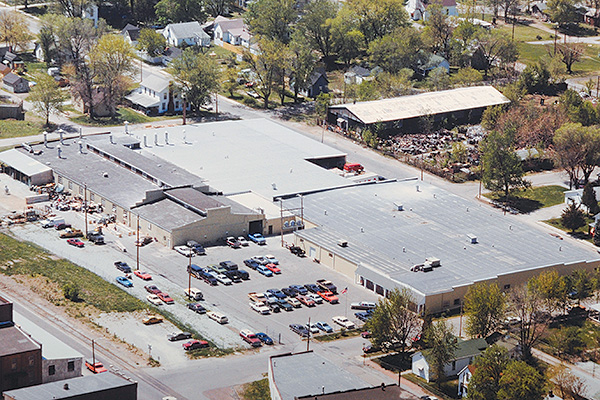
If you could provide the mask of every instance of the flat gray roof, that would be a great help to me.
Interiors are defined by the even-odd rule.
[[[448,291],[455,287],[519,271],[564,263],[599,260],[597,252],[582,243],[558,239],[510,214],[504,215],[495,210],[476,204],[429,184],[415,181],[389,182],[323,192],[304,196],[304,217],[320,226],[318,228],[298,231],[297,236],[320,243],[326,248],[357,263],[363,276],[369,272],[383,280],[407,285],[426,295]],[[430,272],[411,272],[411,267],[425,262],[428,257],[440,258],[442,266]],[[284,201],[286,207],[299,207],[299,202],[296,198]],[[348,240],[348,247],[342,248],[336,244],[339,239]],[[475,235],[478,244],[472,244],[469,235]],[[404,211],[396,211],[399,204],[403,205]]]
[[[338,367],[321,356],[310,351],[301,353],[270,357],[271,368],[273,375],[273,380],[278,390],[282,400],[292,400],[297,397],[322,394],[325,387],[325,393],[329,393],[371,387],[370,385],[358,377]]]
[[[491,86],[476,86],[411,95],[387,99],[330,106],[330,110],[346,109],[365,124],[369,124],[408,119],[428,115],[432,115],[486,107],[494,105],[505,104],[511,102],[503,94]]]
[[[30,177],[42,173],[52,170],[49,167],[15,149],[11,149],[0,153],[0,162],[1,162],[14,168],[26,175]]]
[[[157,131],[159,135],[160,145],[142,148],[141,154],[146,155],[151,153],[178,166],[206,179],[208,184],[226,195],[246,192],[250,190],[270,199],[286,195],[348,185],[349,181],[306,160],[314,158],[343,157],[345,154],[267,119],[228,121],[164,128],[149,131],[152,138]],[[168,131],[170,146],[164,146],[164,130]]]
[[[222,202],[218,201],[216,197],[206,195],[192,188],[178,188],[169,190],[165,191],[165,193],[168,197],[172,197],[173,199],[205,213],[209,209],[218,208],[226,206]]]
[[[17,354],[27,352],[34,350],[40,349],[40,345],[30,338],[29,336],[16,326],[12,326],[8,327],[0,328],[0,336],[3,340],[0,340],[0,357],[13,354]]]
[[[140,206],[133,209],[132,212],[139,215],[142,218],[150,221],[154,224],[170,232],[174,229],[185,226],[204,219],[204,217],[194,212],[189,210],[169,199],[163,199],[158,201]]]
[[[3,394],[17,400],[38,400],[61,399],[71,398],[89,393],[104,391],[110,389],[133,385],[137,386],[137,383],[129,381],[109,372],[97,374],[96,375],[77,377],[65,380],[57,381],[29,387],[7,391]],[[67,383],[69,390],[64,390]]]

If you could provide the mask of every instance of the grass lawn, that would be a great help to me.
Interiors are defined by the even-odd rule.
[[[402,378],[410,381],[418,385],[434,394],[436,396],[443,399],[452,399],[456,398],[458,387],[458,379],[450,380],[442,382],[439,389],[436,384],[432,382],[427,382],[423,379],[411,373],[402,376]]]
[[[118,126],[123,125],[126,120],[131,124],[146,123],[176,118],[176,116],[166,116],[150,117],[129,108],[122,107],[117,112],[115,119],[107,118],[98,118],[93,120],[86,115],[81,115],[69,118],[70,120],[78,124],[89,126]]]
[[[552,34],[537,28],[528,25],[523,23],[516,23],[515,26],[515,35],[514,39],[518,42],[527,42],[543,40],[552,40],[553,38]],[[498,26],[497,30],[498,30],[504,33],[509,37],[512,38],[512,24],[507,24]],[[542,39],[537,39],[539,35]]]
[[[511,206],[525,213],[541,208],[553,206],[564,202],[564,193],[567,189],[561,186],[555,185],[548,186],[533,187],[523,190],[513,191],[508,202]],[[503,193],[493,192],[484,194],[484,196],[492,200],[500,201],[503,200]]]
[[[6,120],[0,120],[0,139],[7,138],[30,136],[41,134],[44,130],[43,123],[37,118],[26,115],[26,119],[22,121],[10,119]]]
[[[329,334],[317,335],[312,337],[313,340],[324,342],[337,340],[340,339],[350,338],[351,337],[357,336],[361,333],[357,330],[346,330],[343,332],[340,331]]]
[[[245,400],[270,400],[271,398],[268,379],[265,378],[260,380],[248,383],[243,386],[241,394],[241,398]]]
[[[593,238],[588,233],[588,224],[594,222],[593,218],[589,217],[586,217],[586,225],[576,230],[574,233],[564,227],[561,222],[561,218],[555,218],[543,221],[544,222],[561,230],[567,233],[573,237],[579,239],[586,240],[592,242]]]

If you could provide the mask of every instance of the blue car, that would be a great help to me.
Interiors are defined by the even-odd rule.
[[[309,292],[308,291],[304,286],[300,285],[290,285],[289,287],[296,290],[300,295],[305,295]]]
[[[255,334],[255,336],[262,342],[267,345],[273,345],[274,343],[272,339],[269,336],[262,332],[260,332]]]
[[[279,299],[285,299],[287,296],[281,290],[277,289],[269,289],[265,292],[270,293]]]
[[[331,333],[333,332],[333,328],[325,322],[320,321],[315,324],[317,327],[319,329],[327,333]]]
[[[258,233],[252,233],[254,234],[249,234],[248,237],[250,240],[259,245],[264,245],[266,244],[266,240],[262,234]]]
[[[116,279],[117,282],[122,285],[126,287],[133,287],[133,282],[125,277],[121,276],[117,276]]]
[[[256,269],[257,271],[267,277],[271,277],[273,276],[273,272],[264,266],[263,265],[259,265]]]
[[[260,264],[256,261],[252,259],[247,259],[243,261],[245,265],[254,270],[258,269],[257,268]]]

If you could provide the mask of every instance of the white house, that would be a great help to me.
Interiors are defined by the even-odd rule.
[[[213,33],[215,45],[223,46],[223,42],[225,42],[235,46],[243,46],[248,48],[250,46],[251,36],[247,27],[244,22],[243,18],[229,19],[219,15],[214,22],[214,28]]]
[[[132,103],[133,107],[150,115],[157,115],[162,114],[168,111],[179,112],[183,111],[183,105],[179,94],[170,90],[171,80],[165,76],[152,73],[147,73],[143,78],[142,82],[140,82],[140,86],[125,97],[128,100]]]
[[[206,47],[210,46],[210,37],[203,29],[198,21],[170,24],[166,26],[162,33],[169,45],[179,47],[185,43],[190,46],[201,46]]]
[[[427,7],[433,2],[428,0],[408,0],[405,7],[411,18],[416,21],[421,19],[426,20],[428,16]],[[456,5],[456,0],[442,0],[442,6],[447,16],[452,16],[457,17],[458,13]]]
[[[467,397],[468,393],[468,386],[469,382],[473,375],[475,369],[473,365],[469,364],[462,369],[458,374],[458,397]]]
[[[446,377],[457,376],[459,372],[473,361],[476,356],[477,356],[489,346],[483,337],[459,342],[454,354],[454,358],[445,366],[445,373]],[[412,372],[416,375],[424,379],[428,382],[432,379],[430,368],[430,365],[427,359],[429,354],[427,350],[423,350],[413,354],[412,359]]]
[[[94,22],[94,26],[97,27],[98,25],[99,14],[99,10],[98,5],[94,4],[95,3],[90,3],[88,6],[83,9],[82,16],[83,19],[89,19],[93,21]]]
[[[137,41],[138,41],[141,29],[138,27],[128,23],[122,30],[121,33],[125,40],[126,41],[134,47],[137,45]]]

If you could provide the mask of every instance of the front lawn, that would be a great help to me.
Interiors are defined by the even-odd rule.
[[[21,121],[12,119],[0,120],[0,139],[7,138],[30,136],[41,134],[44,130],[43,123],[37,119],[26,115],[26,120]]]
[[[586,217],[586,225],[578,229],[574,232],[571,232],[571,230],[566,228],[562,225],[561,218],[553,218],[542,222],[544,222],[561,230],[567,233],[576,238],[586,240],[591,242],[593,238],[588,233],[588,225],[594,222],[594,219],[590,217]]]
[[[516,190],[512,192],[508,200],[508,205],[524,213],[528,213],[537,209],[553,206],[564,202],[564,193],[567,189],[561,186],[555,185],[533,187],[523,190]],[[504,202],[504,196],[502,193],[494,192],[484,194],[484,196],[492,200],[500,202]]]
[[[123,125],[125,121],[129,122],[131,124],[146,123],[176,118],[179,118],[175,116],[166,116],[150,117],[129,108],[122,107],[117,112],[116,118],[103,117],[92,119],[87,115],[80,115],[70,118],[70,120],[78,124],[89,126],[118,126]]]

